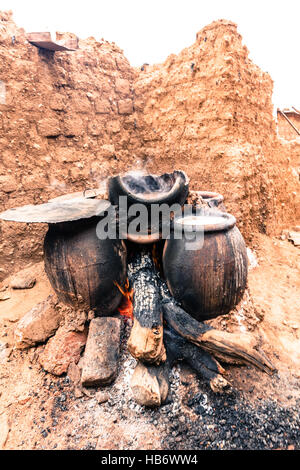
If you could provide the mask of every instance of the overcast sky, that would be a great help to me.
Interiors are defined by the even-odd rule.
[[[300,43],[300,0],[146,0],[53,0],[49,1],[33,0],[0,0],[0,10],[13,9],[15,22],[29,31],[70,31],[82,38],[93,36],[97,39],[103,38],[116,43],[122,49],[132,65],[137,66],[145,62],[152,63],[163,62],[169,54],[178,52],[195,41],[196,32],[214,20],[222,18],[232,20],[238,24],[238,31],[242,34],[244,42],[250,51],[250,58],[265,71],[269,72],[275,83],[273,101],[276,106],[294,106],[300,108],[300,95],[299,91],[300,75],[299,49]]]

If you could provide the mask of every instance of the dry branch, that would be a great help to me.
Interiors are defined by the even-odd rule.
[[[195,320],[181,308],[175,304],[172,299],[163,303],[163,312],[165,321],[180,335],[197,346],[208,351],[225,362],[250,364],[270,374],[274,372],[275,368],[263,352],[258,349],[256,338],[246,334],[234,334],[216,330]]]

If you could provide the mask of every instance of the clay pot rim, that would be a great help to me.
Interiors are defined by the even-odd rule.
[[[129,176],[131,172],[129,172],[110,178],[110,182],[113,183],[114,181],[114,185],[113,192],[126,195],[131,198],[131,201],[135,203],[150,204],[169,202],[170,198],[174,198],[181,193],[185,191],[189,184],[189,179],[185,172],[181,170],[174,170],[173,172],[160,174],[160,175],[152,173],[146,174],[141,175],[142,177],[151,176],[155,178],[160,178],[165,175],[169,176],[174,175],[175,177],[175,181],[173,185],[168,192],[153,192],[153,197],[149,197],[149,193],[147,197],[143,197],[143,193],[136,193],[130,190],[128,186],[124,181],[124,177]]]
[[[185,230],[191,232],[201,231],[204,232],[215,232],[228,230],[235,226],[236,222],[236,218],[231,214],[218,211],[214,211],[210,212],[206,212],[205,214],[201,214],[198,216],[215,217],[219,217],[225,220],[224,222],[201,225],[189,224],[185,224]],[[178,220],[184,218],[184,215],[179,217],[174,220],[174,224],[179,224]],[[192,216],[197,217],[196,214]]]
[[[213,200],[220,203],[224,201],[224,197],[220,193],[208,191],[193,191],[207,201],[207,199]]]
[[[161,238],[161,233],[159,232],[157,232],[151,235],[132,235],[127,232],[126,235],[127,236],[127,240],[135,243],[144,244],[150,244],[159,241]]]

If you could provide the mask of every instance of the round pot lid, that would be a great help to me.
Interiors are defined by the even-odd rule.
[[[199,215],[193,214],[176,218],[174,222],[174,229],[176,226],[179,230],[183,229],[187,231],[202,231],[206,232],[213,231],[218,231],[227,230],[232,227],[236,224],[236,220],[234,216],[228,213],[218,212],[215,211],[211,212],[207,211]]]
[[[97,188],[93,189],[89,188],[87,190],[81,191],[61,195],[54,198],[49,199],[48,203],[49,202],[53,202],[80,198],[90,199],[91,198],[97,198],[97,196],[102,195],[103,197],[104,193],[103,189]]]
[[[8,221],[31,223],[58,223],[72,221],[89,218],[102,215],[111,205],[109,201],[101,199],[90,199],[82,197],[73,199],[53,201],[44,204],[34,205],[27,205],[8,210],[0,213],[0,219]]]

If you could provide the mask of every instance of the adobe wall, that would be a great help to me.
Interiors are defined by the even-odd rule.
[[[56,52],[42,51],[27,42],[24,31],[14,24],[10,13],[0,13],[0,80],[5,84],[6,94],[5,104],[0,104],[0,210],[26,204],[46,202],[50,197],[73,191],[100,185],[111,172],[120,172],[131,157],[127,150],[130,134],[134,131],[132,82],[135,73],[118,47],[105,41],[97,42],[92,38],[79,42],[79,49],[74,52]],[[6,223],[0,223],[0,279],[17,266],[23,265],[41,256],[43,234],[47,227],[43,225]]]
[[[191,187],[217,191],[224,194],[227,209],[237,216],[239,226],[248,241],[256,231],[272,234],[280,231],[281,227],[295,220],[296,204],[295,192],[300,179],[290,166],[289,149],[281,143],[276,134],[276,126],[272,114],[272,93],[273,83],[269,75],[261,71],[251,60],[234,23],[222,19],[202,29],[197,35],[195,44],[176,55],[170,55],[163,64],[149,67],[138,75],[134,83],[136,110],[141,142],[140,152],[147,161],[149,170],[183,168],[191,176]]]

